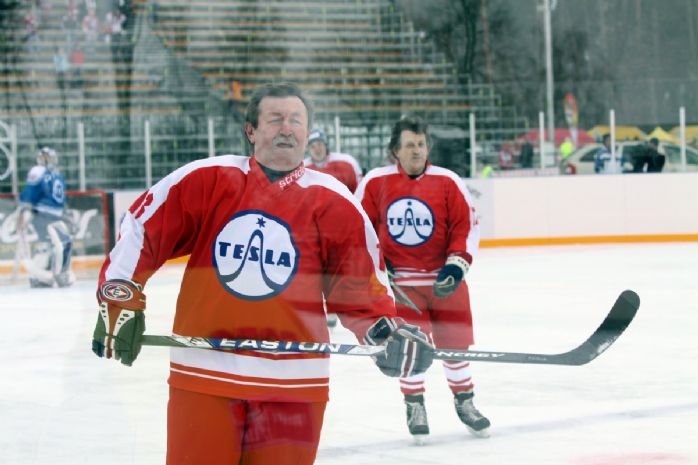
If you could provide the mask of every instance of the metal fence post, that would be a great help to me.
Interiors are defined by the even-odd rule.
[[[79,190],[84,191],[86,190],[86,178],[85,149],[85,145],[84,122],[78,122],[77,125],[78,147],[79,173]]]
[[[208,125],[208,157],[215,157],[215,144],[214,125],[213,118],[209,117],[207,121]]]
[[[150,188],[152,184],[152,154],[151,149],[150,128],[150,124],[149,120],[145,120],[144,127],[144,135],[145,163],[145,171],[146,189]]]

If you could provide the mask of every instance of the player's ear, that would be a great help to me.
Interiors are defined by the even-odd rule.
[[[254,135],[255,130],[251,123],[249,122],[245,122],[244,127],[244,131],[247,138],[250,144],[253,145],[255,144],[255,140]]]

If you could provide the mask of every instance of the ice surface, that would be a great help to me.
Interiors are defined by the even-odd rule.
[[[436,365],[428,372],[426,402],[432,433],[426,446],[415,446],[406,430],[403,405],[396,381],[382,376],[367,357],[333,357],[331,396],[316,464],[443,465],[559,464],[580,465],[659,465],[698,464],[698,243],[673,243],[482,249],[468,276],[475,320],[477,349],[554,353],[567,350],[581,342],[597,327],[622,289],[633,289],[642,297],[638,316],[616,343],[591,364],[575,367],[473,363],[477,407],[492,420],[490,439],[474,439],[457,419],[441,368]],[[22,285],[0,287],[0,451],[0,465],[163,464],[165,455],[168,349],[146,347],[132,369],[94,357],[89,348],[95,319],[94,282],[81,282],[71,289],[28,290]],[[168,334],[182,267],[169,267],[158,272],[148,284],[147,333]],[[340,326],[333,333],[334,341],[356,343],[352,335]]]

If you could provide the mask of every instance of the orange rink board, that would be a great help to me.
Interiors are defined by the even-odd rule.
[[[532,237],[522,238],[482,239],[479,246],[483,248],[500,247],[510,247],[585,244],[626,243],[698,242],[698,234],[657,234],[655,235],[633,235],[611,236],[580,236],[537,238]],[[103,263],[105,257],[76,257],[72,262],[72,268],[79,276],[86,273],[95,274]],[[0,262],[0,276],[12,274],[16,269],[13,261]],[[184,263],[188,262],[188,255],[166,262],[170,263]],[[23,275],[25,271],[20,264],[18,272]]]

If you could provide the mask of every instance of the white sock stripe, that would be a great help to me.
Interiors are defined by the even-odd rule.
[[[449,383],[459,384],[467,382],[471,382],[472,376],[472,372],[469,363],[463,364],[459,364],[455,367],[451,364],[443,363],[443,367],[445,376]]]

